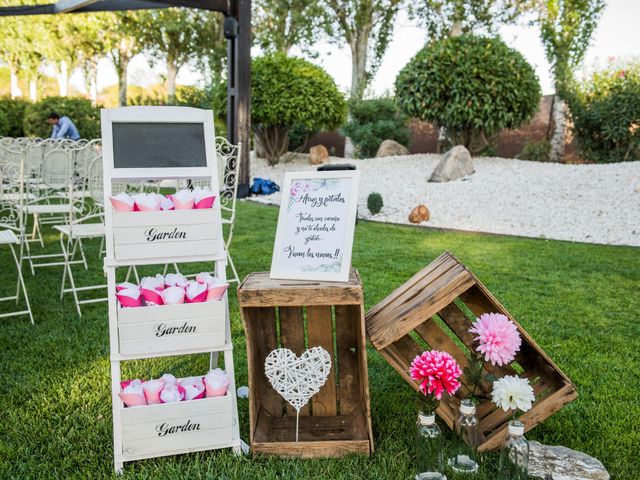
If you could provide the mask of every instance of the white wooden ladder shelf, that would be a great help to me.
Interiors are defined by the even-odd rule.
[[[148,458],[229,447],[241,454],[228,302],[226,293],[222,301],[134,308],[119,307],[115,295],[117,267],[157,265],[160,270],[165,263],[211,262],[217,278],[226,279],[226,255],[222,233],[212,111],[180,107],[126,107],[101,111],[103,151],[106,254],[104,265],[108,283],[115,471],[121,473],[124,462]],[[209,352],[212,367],[217,361],[219,352],[223,352],[225,369],[230,380],[227,396],[172,403],[126,408],[120,399],[121,361]],[[164,179],[192,182],[209,187],[217,198],[212,209],[139,212],[113,212],[109,199],[125,183]],[[179,334],[156,336],[159,323]],[[170,328],[183,326],[186,322],[190,328]]]

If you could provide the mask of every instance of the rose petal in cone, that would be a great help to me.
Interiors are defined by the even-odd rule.
[[[185,289],[185,299],[186,303],[195,303],[204,302],[207,298],[208,293],[207,290],[207,285],[196,281],[190,281]]]
[[[110,197],[110,201],[114,210],[117,212],[129,212],[134,211],[134,203],[132,199],[130,199],[130,203],[123,198],[118,198],[120,194],[114,197]]]
[[[116,285],[116,291],[118,292],[122,290],[131,288],[135,288],[138,286],[134,284],[129,282],[123,282],[123,283]]]
[[[139,288],[135,287],[136,288],[127,288],[123,289],[116,293],[116,296],[120,303],[124,307],[139,307],[143,305],[142,295]]]
[[[164,303],[159,291],[155,290],[145,289],[147,288],[141,288],[141,294],[144,299],[145,303],[150,306],[157,305],[163,305]]]
[[[195,208],[197,209],[201,209],[212,208],[213,205],[216,197],[214,196],[210,196],[212,197],[208,197],[204,198],[196,203],[195,204]]]
[[[162,403],[160,399],[160,394],[164,386],[164,382],[160,380],[150,380],[143,383],[142,386],[147,404],[151,405],[158,404]]]
[[[184,385],[185,393],[185,400],[194,400],[204,398],[205,394],[205,387],[203,383],[194,383],[190,384]]]
[[[214,301],[222,299],[229,286],[228,282],[221,285],[219,284],[215,284],[209,287],[206,301]]]
[[[172,305],[185,303],[185,290],[181,287],[173,286],[165,289],[165,290],[159,293],[165,305]]]
[[[185,390],[183,386],[169,384],[164,386],[160,393],[160,399],[161,403],[169,403],[178,402],[184,400],[185,396]]]

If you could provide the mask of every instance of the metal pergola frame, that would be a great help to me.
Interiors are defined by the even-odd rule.
[[[251,0],[60,0],[54,4],[8,6],[0,8],[0,16],[50,15],[59,14],[156,9],[175,7],[191,8],[221,12],[225,15],[224,26],[224,33],[227,40],[228,77],[227,86],[227,139],[233,144],[242,144],[241,151],[238,192],[238,197],[247,197],[249,190],[250,115],[250,86],[251,64],[250,52],[251,44]]]

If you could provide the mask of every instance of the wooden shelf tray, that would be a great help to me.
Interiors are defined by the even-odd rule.
[[[369,400],[362,286],[357,271],[352,271],[349,283],[270,280],[267,273],[254,273],[248,276],[237,290],[246,335],[249,370],[250,405],[250,440],[253,453],[311,458],[316,457],[337,457],[350,453],[372,453],[373,447]],[[295,442],[295,411],[271,386],[264,373],[264,359],[275,348],[289,348],[297,355],[314,346],[322,346],[330,353],[333,363],[329,378],[322,388],[300,412],[299,442]]]
[[[163,261],[178,261],[182,258],[197,257],[213,255],[224,253],[223,243],[219,230],[216,226],[216,218],[219,223],[219,207],[207,209],[139,212],[112,212],[113,232],[114,258],[117,261],[156,259]]]
[[[122,450],[123,460],[127,461],[217,448],[221,445],[231,444],[233,440],[233,407],[232,396],[236,393],[231,390],[224,396],[165,404],[125,408],[120,401],[122,432]]]
[[[366,318],[367,332],[372,343],[388,362],[414,389],[418,391],[418,384],[410,378],[409,369],[412,360],[427,348],[448,351],[462,367],[468,366],[468,351],[475,351],[473,335],[468,331],[476,317],[489,312],[505,314],[516,325],[522,338],[522,345],[513,363],[502,367],[486,364],[487,372],[499,377],[506,375],[517,375],[528,378],[533,386],[536,398],[533,408],[520,417],[528,431],[577,397],[576,389],[569,379],[474,275],[450,253],[446,252],[415,275],[367,313]],[[484,400],[478,407],[481,435],[481,451],[494,450],[500,446],[505,436],[510,414],[499,409],[489,400]],[[451,429],[458,413],[460,400],[471,394],[462,377],[463,385],[454,397],[444,397],[437,412]],[[483,396],[489,396],[491,385],[483,384],[478,392]]]
[[[225,344],[226,310],[225,304],[226,300],[174,305],[148,306],[129,308],[117,307],[118,327],[119,353],[126,355],[144,355],[161,354],[188,349],[214,351]]]

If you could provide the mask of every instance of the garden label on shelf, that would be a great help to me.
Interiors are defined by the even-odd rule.
[[[348,281],[351,264],[352,247],[357,207],[359,171],[327,171],[323,172],[288,172],[285,176],[284,185],[270,275],[274,279],[341,281]]]

